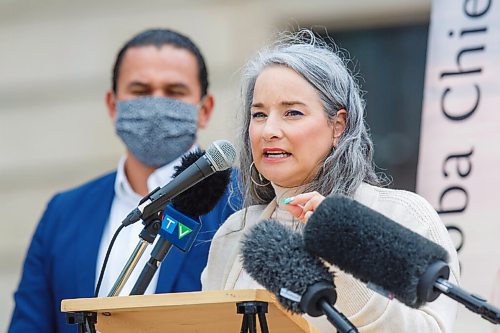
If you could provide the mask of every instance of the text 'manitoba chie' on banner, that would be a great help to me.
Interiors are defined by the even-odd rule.
[[[418,171],[417,192],[426,198],[438,212],[446,225],[452,228],[458,228],[463,234],[463,246],[459,252],[461,267],[461,284],[463,288],[487,298],[490,303],[500,306],[500,1],[490,0],[433,0],[430,24]],[[472,326],[482,325],[480,316],[468,317],[461,309],[456,332],[460,332],[460,322],[465,321],[464,325],[474,319]],[[458,245],[458,232],[451,229],[450,233]]]

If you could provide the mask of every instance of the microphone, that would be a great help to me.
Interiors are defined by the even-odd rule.
[[[345,196],[332,196],[324,199],[309,219],[304,229],[304,241],[306,250],[312,254],[320,257],[367,284],[371,288],[390,298],[394,297],[403,303],[413,308],[417,308],[427,302],[432,302],[442,293],[463,304],[469,309],[479,314],[484,318],[494,323],[499,323],[500,311],[478,296],[470,294],[448,281],[449,268],[446,263],[448,256],[446,250],[437,244],[406,228],[377,212]]]
[[[121,223],[126,226],[136,222],[141,219],[145,220],[155,214],[162,210],[169,201],[192,186],[211,175],[217,172],[229,169],[234,163],[236,156],[236,152],[234,147],[228,140],[217,140],[208,147],[206,153],[179,174],[170,182],[164,186],[155,189],[141,200],[138,207],[131,211],[128,215]]]
[[[167,205],[162,215],[162,225],[160,231],[160,238],[157,242],[151,253],[151,258],[145,265],[131,292],[131,295],[142,295],[149,285],[160,264],[164,259],[173,245],[185,252],[189,250],[197,237],[202,225],[199,220],[199,216],[209,213],[216,205],[218,201],[222,198],[229,183],[231,170],[227,169],[215,173],[203,179],[196,184],[172,199],[171,204]],[[175,171],[172,177],[174,180],[192,165],[204,156],[204,152],[199,149],[182,157],[181,165],[174,167]]]
[[[185,252],[189,250],[196,238],[201,227],[199,220],[199,216],[209,213],[213,209],[224,194],[229,183],[231,170],[227,169],[215,173],[205,178],[192,187],[181,193],[172,199],[171,204],[167,205],[162,215],[162,226],[159,234],[178,248]],[[175,167],[174,180],[181,175],[195,163],[203,156],[203,152],[198,150],[183,157],[180,165]]]
[[[345,316],[333,307],[337,297],[333,280],[333,276],[323,264],[320,259],[311,255],[305,250],[302,235],[293,231],[274,220],[265,220],[252,227],[247,235],[243,238],[241,251],[243,262],[243,268],[260,284],[273,293],[284,308],[289,311],[301,314],[306,313],[314,317],[325,314],[330,322],[341,332],[357,332],[356,328],[349,321]]]

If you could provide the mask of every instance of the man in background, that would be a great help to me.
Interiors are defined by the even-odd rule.
[[[168,183],[183,154],[196,148],[196,131],[206,127],[213,113],[214,99],[208,90],[208,76],[205,61],[197,46],[187,37],[174,31],[163,29],[143,31],[128,41],[118,53],[112,73],[112,87],[106,94],[106,105],[117,134],[125,144],[126,152],[119,162],[116,170],[78,187],[55,195],[49,203],[36,229],[25,260],[20,284],[14,296],[15,307],[8,332],[75,332],[76,326],[65,324],[65,315],[60,312],[60,300],[71,298],[92,297],[107,248],[115,231],[129,212],[137,206],[141,198],[157,187]],[[185,253],[173,247],[147,289],[145,294],[196,291],[201,290],[200,276],[207,260],[210,239],[223,221],[238,208],[239,198],[232,198],[230,204],[227,192],[209,214],[201,216],[202,228],[197,240],[189,252]],[[100,290],[99,297],[107,295],[138,241],[138,236],[143,227],[141,223],[136,223],[122,230],[113,247]],[[123,288],[120,295],[128,295],[149,256],[147,251]]]

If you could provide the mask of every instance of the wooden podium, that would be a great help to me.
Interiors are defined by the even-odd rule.
[[[195,292],[164,294],[99,298],[71,299],[63,300],[61,304],[61,311],[68,313],[97,313],[97,330],[102,333],[111,333],[115,332],[126,333],[135,333],[139,332],[148,333],[164,332],[185,333],[199,332],[208,333],[239,333],[242,328],[242,322],[244,315],[237,313],[237,303],[260,302],[267,303],[267,312],[265,316],[270,333],[320,332],[299,315],[295,315],[285,311],[277,302],[273,295],[264,290],[229,290],[227,291]]]

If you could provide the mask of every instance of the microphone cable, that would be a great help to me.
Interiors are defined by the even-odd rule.
[[[94,297],[98,297],[99,292],[102,282],[106,266],[113,246],[118,235],[125,226],[124,224],[120,224],[120,225],[115,232],[109,245],[108,246],[104,261],[103,262],[100,272],[97,284],[95,289],[94,296]]]

